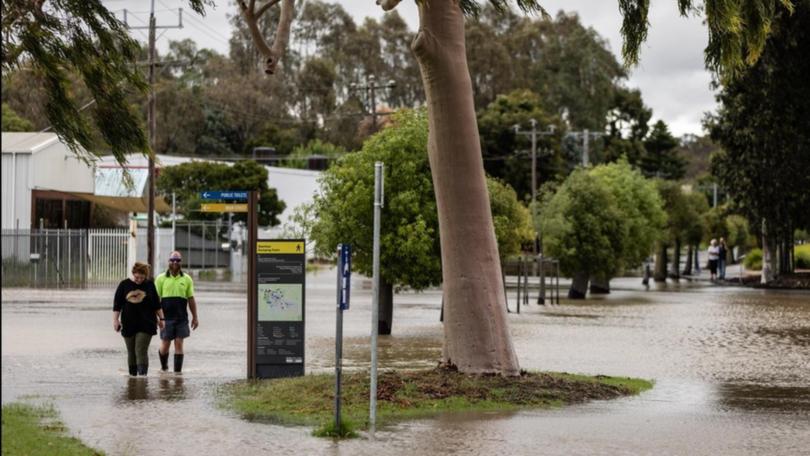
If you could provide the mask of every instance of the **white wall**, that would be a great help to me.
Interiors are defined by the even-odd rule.
[[[65,145],[60,140],[34,153],[33,186],[36,189],[72,192],[93,193],[95,182],[94,169],[83,162]]]
[[[279,199],[285,202],[286,208],[278,218],[281,223],[274,228],[281,228],[292,214],[298,205],[312,203],[314,195],[319,191],[319,185],[317,181],[322,172],[317,171],[272,167],[266,167],[268,170],[268,187],[276,189]]]
[[[31,186],[29,181],[30,175],[30,165],[31,155],[27,153],[2,153],[2,229],[15,229],[17,220],[19,220],[19,229],[29,229],[31,220]]]

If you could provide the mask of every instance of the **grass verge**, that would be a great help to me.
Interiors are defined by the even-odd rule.
[[[529,408],[549,408],[593,400],[608,399],[637,394],[652,387],[652,383],[641,379],[601,376],[589,376],[560,373],[523,372],[521,376],[512,378],[493,375],[468,375],[449,369],[438,368],[430,370],[381,372],[378,382],[378,423],[382,424],[454,411],[505,411]],[[285,379],[233,382],[220,389],[220,405],[241,414],[245,419],[284,424],[319,426],[315,435],[335,437],[349,432],[333,429],[334,374],[318,374]],[[369,378],[366,372],[344,373],[342,380],[342,416],[348,423],[357,423],[347,430],[367,427],[369,390]]]
[[[51,406],[35,406],[18,403],[12,403],[2,406],[2,455],[41,455],[48,454],[72,456],[103,455],[103,453],[85,445],[78,439],[66,435],[66,429],[63,423],[59,421],[57,411]]]

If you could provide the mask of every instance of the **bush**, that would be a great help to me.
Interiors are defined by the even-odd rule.
[[[749,251],[746,255],[744,259],[743,263],[746,269],[753,270],[762,270],[762,249],[756,248]]]
[[[810,244],[803,244],[805,245],[794,246],[795,264],[796,269],[810,269]]]

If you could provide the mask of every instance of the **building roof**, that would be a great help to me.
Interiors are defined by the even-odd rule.
[[[177,165],[189,162],[205,162],[228,163],[230,162],[220,162],[215,160],[211,160],[200,157],[187,157],[156,154],[155,164],[157,168]],[[126,167],[131,168],[144,168],[148,167],[148,161],[147,157],[139,153],[128,154]],[[97,167],[104,168],[120,168],[120,166],[112,155],[105,155],[100,157],[97,163]]]
[[[54,133],[18,132],[2,132],[2,153],[35,153],[45,147],[55,142],[59,141],[58,135]]]

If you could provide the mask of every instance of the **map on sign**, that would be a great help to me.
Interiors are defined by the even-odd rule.
[[[258,321],[302,321],[303,314],[302,295],[302,284],[258,284]]]

